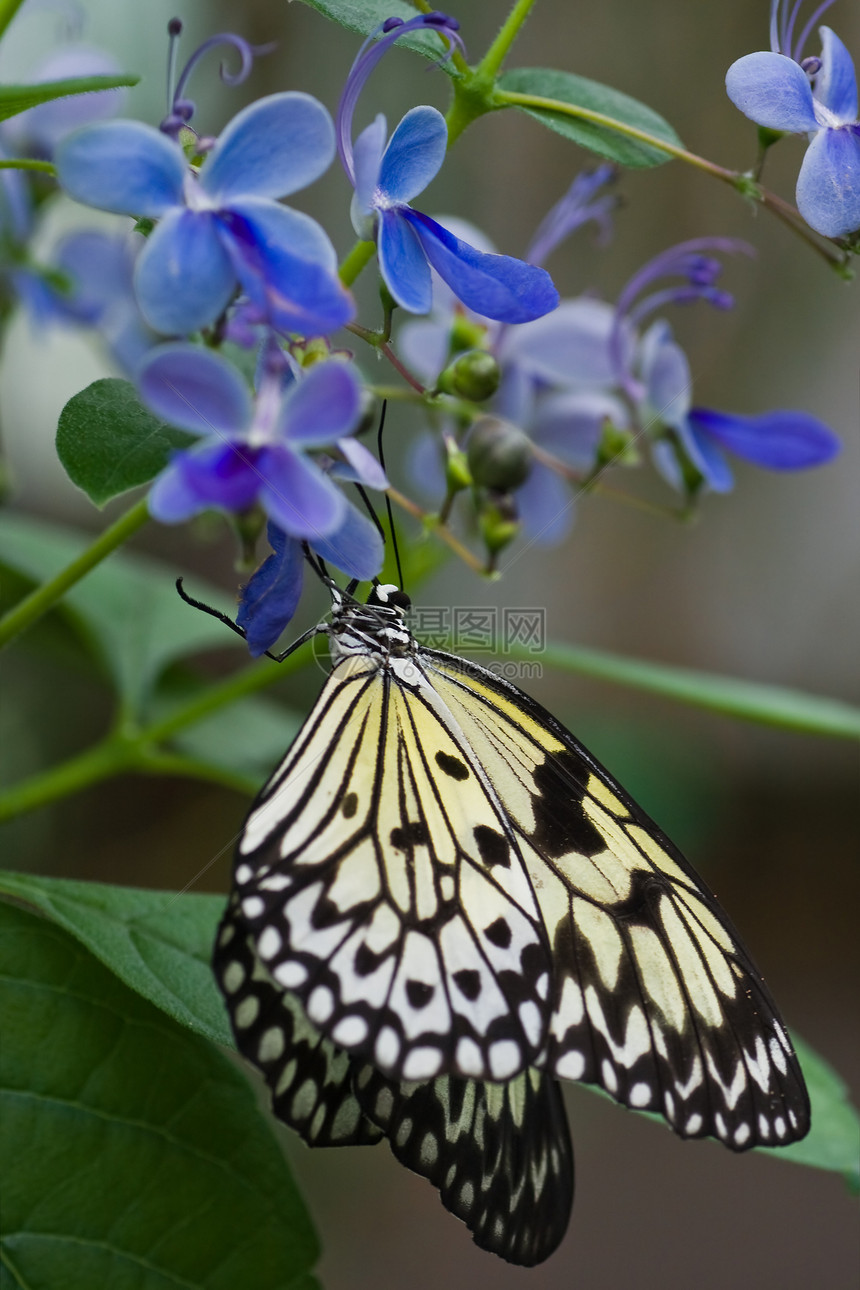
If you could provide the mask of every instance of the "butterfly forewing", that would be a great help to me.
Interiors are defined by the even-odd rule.
[[[313,1025],[339,1046],[366,1057],[395,1079],[429,1079],[441,1072],[498,1080],[514,1076],[533,1063],[545,1046],[551,985],[549,944],[531,882],[510,825],[471,748],[437,706],[419,668],[411,667],[416,684],[363,656],[349,656],[337,663],[296,743],[252,808],[239,847],[235,877],[242,919],[272,980],[298,994]]]
[[[481,669],[447,655],[425,652],[422,659],[436,688],[484,768],[517,835],[553,951],[553,996],[546,1064],[558,1076],[598,1083],[627,1106],[660,1112],[683,1136],[714,1135],[735,1149],[788,1142],[806,1134],[809,1122],[808,1099],[797,1060],[769,993],[733,927],[685,859],[615,781],[559,723],[525,695]]]

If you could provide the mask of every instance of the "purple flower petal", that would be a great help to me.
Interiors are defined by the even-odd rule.
[[[448,134],[444,118],[436,109],[428,106],[418,106],[406,113],[395,130],[385,150],[379,171],[378,188],[384,199],[405,204],[424,190],[441,168],[446,153]]]
[[[744,114],[757,123],[771,129],[794,133],[804,133],[818,129],[819,123],[815,116],[812,91],[807,76],[799,64],[782,54],[762,51],[744,56],[731,65],[726,75],[726,90],[731,100]]]
[[[252,417],[252,405],[246,383],[235,368],[219,355],[191,344],[178,343],[160,346],[149,354],[138,371],[137,384],[142,398],[149,408],[168,423],[200,435],[219,434],[238,435],[249,425]]]
[[[380,272],[392,296],[407,311],[418,314],[429,313],[432,303],[431,274],[425,253],[414,230],[406,220],[406,208],[399,210],[384,210],[380,212],[377,240],[377,249]]]
[[[292,385],[283,403],[278,430],[293,446],[309,448],[328,446],[354,430],[359,419],[361,408],[361,384],[352,365],[336,359],[316,363],[302,379]]]
[[[355,190],[353,201],[353,220],[363,221],[371,212],[379,178],[379,173],[386,140],[387,124],[385,116],[380,113],[371,124],[363,130],[356,141],[354,150]],[[364,235],[357,228],[360,237]]]
[[[200,172],[200,184],[213,201],[227,205],[232,199],[247,196],[275,198],[285,196],[306,187],[324,173],[333,159],[335,150],[333,123],[326,109],[313,96],[298,92],[285,92],[260,99],[237,114],[222,133]]]
[[[649,412],[657,417],[661,423],[679,428],[686,419],[690,404],[692,385],[689,363],[684,352],[673,339],[671,329],[665,321],[658,321],[651,326],[640,343],[640,365]]]
[[[610,386],[616,383],[617,373],[609,343],[617,317],[615,309],[605,302],[591,299],[565,300],[549,315],[505,333],[499,348],[499,359],[522,365],[533,375],[552,384],[571,385]]]
[[[841,446],[839,439],[828,427],[810,414],[792,410],[774,410],[758,416],[741,416],[695,407],[690,414],[690,422],[699,440],[708,435],[730,452],[758,466],[776,470],[800,470],[824,464],[837,455]]]
[[[552,469],[539,462],[534,462],[528,478],[515,494],[518,509],[525,531],[532,541],[544,545],[551,545],[562,541],[568,534],[573,524],[576,509],[574,494],[568,484]]]
[[[188,169],[183,154],[177,144],[152,127],[136,121],[125,120],[100,123],[75,131],[58,145],[55,161],[59,181],[70,195],[84,204],[109,211],[141,217],[158,218],[183,201],[183,182]]]
[[[432,385],[446,364],[450,354],[450,335],[452,319],[448,318],[443,322],[434,318],[410,321],[401,327],[397,335],[397,351],[408,368],[425,384]]]
[[[260,485],[260,473],[257,467],[257,452],[246,445],[216,442],[203,444],[192,450],[178,453],[164,472],[156,479],[148,499],[149,510],[155,519],[165,523],[181,522],[207,509],[216,508],[232,512],[244,510],[254,504]]]
[[[384,556],[384,543],[378,531],[371,521],[357,511],[355,507],[347,503],[344,519],[335,532],[325,539],[315,538],[312,543],[314,551],[327,562],[340,569],[351,577],[366,581],[377,575],[382,567]]]
[[[345,513],[346,501],[342,494],[313,462],[282,443],[262,450],[259,460],[262,483],[259,498],[269,517],[291,536],[315,541],[328,536],[341,524]]]
[[[819,29],[822,40],[822,66],[815,78],[814,96],[842,122],[851,123],[858,119],[858,94],[856,76],[852,58],[842,41],[829,27],[823,26]]]
[[[355,308],[352,297],[329,265],[330,257],[328,240],[320,228],[312,234],[308,226],[315,222],[294,212],[268,204],[246,201],[216,215],[224,249],[230,255],[235,272],[261,317],[278,330],[309,336],[328,334],[352,319]],[[278,233],[290,227],[296,231],[295,244],[314,253],[309,258],[293,252],[281,239]],[[317,257],[325,248],[325,259],[322,264]],[[280,209],[287,219],[275,214]]]
[[[359,441],[351,437],[347,437],[338,440],[337,446],[349,465],[338,472],[339,478],[345,478],[352,482],[358,482],[372,488],[383,490],[389,488],[389,482],[385,473],[380,464],[370,451]]]
[[[259,657],[276,642],[295,613],[301,595],[304,565],[304,558],[300,542],[284,533],[275,525],[270,523],[267,530],[267,539],[273,550],[242,589],[236,622],[245,632],[250,653],[254,657]]]
[[[247,231],[246,236],[251,237],[264,260],[284,249],[290,256],[316,263],[334,273],[337,269],[337,254],[326,232],[318,222],[304,213],[267,199],[257,198],[241,198],[233,201],[229,207],[230,214],[240,217],[244,221]]]
[[[551,395],[541,402],[530,432],[534,442],[573,469],[585,474],[593,469],[603,434],[605,422],[609,421],[618,426],[626,426],[628,419],[625,406],[620,400],[595,390]]]
[[[549,275],[545,270],[508,256],[484,254],[458,239],[429,217],[407,207],[402,210],[402,217],[416,234],[431,265],[467,307],[485,316],[502,322],[515,323],[527,322],[544,315],[557,307],[560,297]]]
[[[860,228],[860,138],[849,125],[841,128],[821,130],[812,141],[806,153],[799,173],[796,190],[797,206],[803,217],[812,228],[826,237],[845,237]]]
[[[704,486],[710,491],[722,494],[730,492],[734,486],[734,478],[728,463],[717,444],[705,434],[699,432],[691,416],[687,424],[688,436],[685,443],[691,460],[704,479]]]
[[[165,334],[187,334],[214,322],[230,300],[236,286],[236,274],[218,236],[214,216],[209,212],[196,212],[179,209],[170,211],[150,236],[138,260],[135,273],[135,288],[142,313],[153,328]]]

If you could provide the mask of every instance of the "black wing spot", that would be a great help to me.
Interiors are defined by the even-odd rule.
[[[405,987],[408,1000],[411,1006],[416,1009],[420,1009],[426,1006],[432,998],[436,987],[413,979],[408,979]]]
[[[391,844],[396,850],[411,851],[414,847],[428,844],[428,839],[426,827],[422,821],[409,822],[405,827],[398,826],[391,830],[390,837]]]
[[[479,996],[481,989],[481,983],[479,971],[472,969],[462,969],[453,973],[453,980],[464,996],[470,1001],[475,1001]]]
[[[354,817],[357,811],[358,805],[358,795],[354,792],[349,792],[345,797],[342,804],[342,813],[345,818],[349,819]]]
[[[587,857],[600,853],[606,849],[606,839],[584,812],[582,802],[585,794],[582,765],[571,753],[564,751],[549,757],[534,770],[534,799],[535,828],[531,839],[537,848],[552,858],[562,855],[574,849]]]
[[[507,868],[510,866],[510,849],[508,841],[502,834],[488,826],[482,824],[475,827],[473,834],[478,847],[481,858],[488,866],[501,865]]]
[[[512,938],[511,928],[506,920],[500,916],[484,930],[484,934],[493,944],[502,949],[506,949],[510,946]]]
[[[469,777],[470,771],[464,762],[459,758],[440,750],[435,755],[436,763],[445,774],[458,781],[463,781]]]
[[[378,954],[371,950],[365,943],[360,943],[356,950],[354,958],[354,968],[357,975],[362,977],[371,975],[377,968],[385,955]]]

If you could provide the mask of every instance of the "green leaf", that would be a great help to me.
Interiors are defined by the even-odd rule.
[[[418,12],[415,6],[403,0],[301,0],[301,2],[344,28],[364,36],[371,35],[388,17],[399,17],[407,21],[416,17]],[[448,47],[437,34],[417,32],[402,37],[398,44],[417,52],[436,62]],[[454,71],[449,62],[440,63],[440,69],[451,75]]]
[[[812,1108],[811,1130],[805,1139],[781,1149],[766,1149],[773,1154],[801,1164],[842,1173],[852,1190],[860,1192],[860,1116],[850,1101],[847,1086],[835,1071],[803,1041],[793,1034],[793,1040],[809,1090]]]
[[[860,738],[860,709],[840,700],[779,687],[640,660],[600,650],[549,643],[539,658],[545,665],[644,690],[737,718],[807,733],[840,738]],[[509,651],[510,656],[535,661],[536,654],[513,646]]]
[[[118,551],[67,592],[61,609],[71,610],[84,642],[95,656],[100,658],[119,691],[129,712],[141,714],[156,678],[172,662],[200,650],[239,645],[239,639],[210,616],[193,610],[179,599],[174,586],[177,571],[152,560]],[[9,512],[0,515],[0,561],[39,584],[54,575],[88,547],[88,539],[79,532]],[[195,589],[212,603],[223,597],[223,592],[195,581]]]
[[[622,127],[630,127],[678,147],[683,147],[681,140],[666,120],[641,102],[607,86],[569,72],[551,69],[521,68],[504,72],[497,83],[503,103],[505,91],[548,98],[604,116],[619,124],[617,130],[608,123],[598,123],[559,111],[513,104],[548,127],[579,145],[607,159],[629,167],[652,167],[670,160],[669,154],[624,132]]]
[[[184,1026],[228,1047],[234,1046],[228,1021],[210,966],[216,928],[225,904],[224,896],[162,892],[0,871],[0,895],[29,903],[78,940],[128,986]]]
[[[166,467],[172,453],[195,443],[195,438],[160,421],[142,405],[132,384],[119,379],[99,379],[71,398],[61,412],[56,437],[57,453],[70,479],[100,508],[116,496],[150,481]]]
[[[211,1043],[184,1030],[120,982],[63,930],[18,908],[0,907],[0,1002],[4,1017],[4,1041],[0,1058],[0,1147],[4,1161],[3,1286],[128,1290],[176,1290],[177,1286],[210,1290],[296,1290],[313,1285],[309,1270],[319,1254],[316,1236],[285,1161],[244,1077]]]
[[[240,702],[223,708],[170,737],[171,745],[195,760],[234,773],[243,780],[241,786],[254,795],[293,741],[304,719],[302,715],[274,701],[255,696],[247,696]]]
[[[140,78],[133,75],[98,75],[29,84],[0,86],[0,121],[10,118],[43,103],[65,97],[138,85]]]

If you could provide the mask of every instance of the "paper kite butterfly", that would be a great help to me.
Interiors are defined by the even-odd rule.
[[[533,1265],[549,1257],[566,1231],[573,1197],[572,1151],[558,1079],[590,1081],[630,1108],[659,1113],[683,1138],[712,1136],[734,1150],[786,1144],[807,1134],[810,1106],[798,1060],[766,986],[726,916],[683,856],[572,734],[522,691],[474,663],[420,645],[405,623],[406,597],[393,586],[377,585],[364,605],[333,585],[329,636],[332,670],[297,739],[252,806],[237,848],[233,893],[219,931],[214,962],[240,1051],[264,1074],[277,1116],[315,1146],[372,1143],[386,1136],[397,1159],[438,1187],[444,1205],[467,1224],[477,1244],[516,1264]]]

